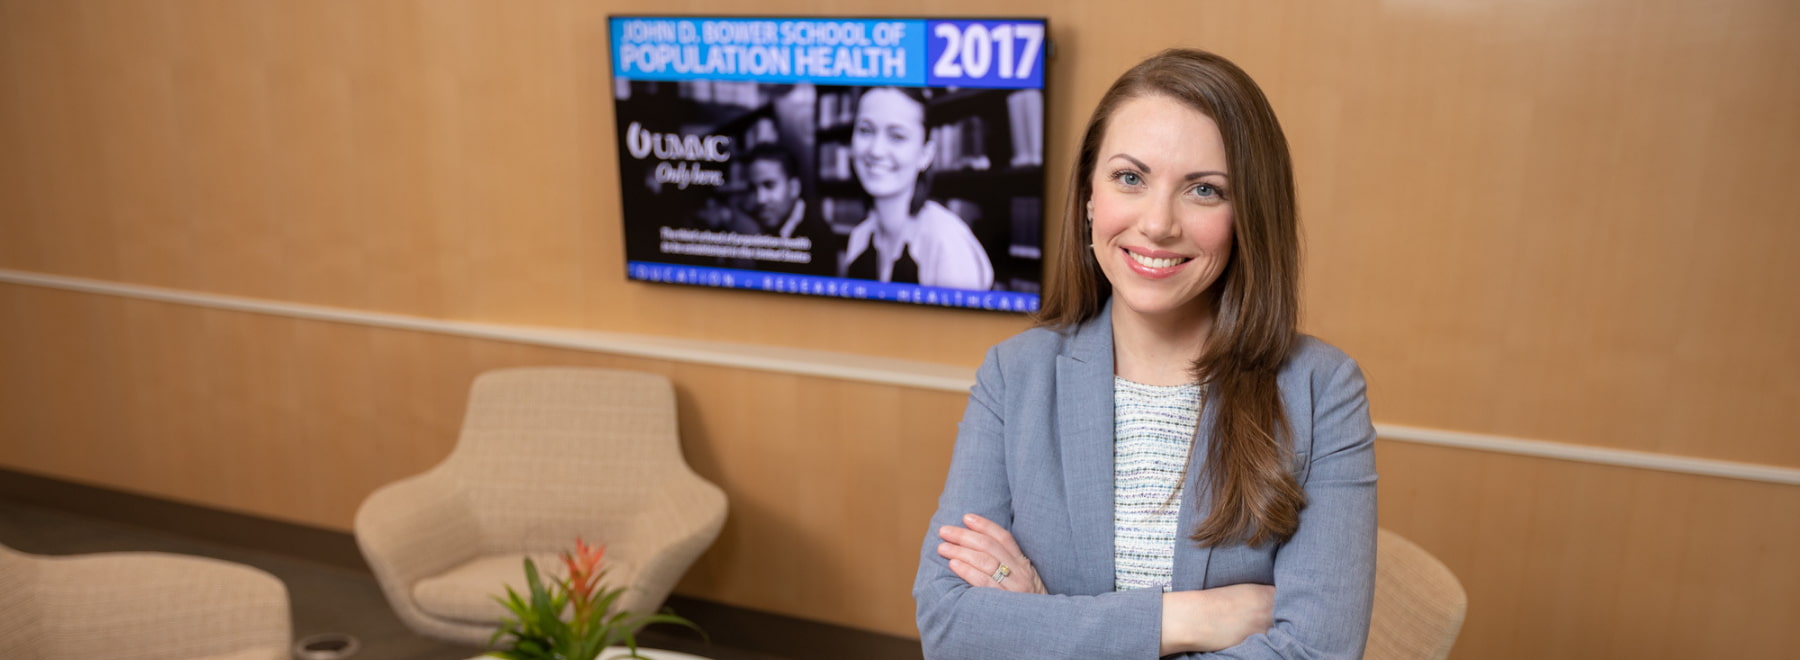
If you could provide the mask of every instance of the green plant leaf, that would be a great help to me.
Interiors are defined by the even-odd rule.
[[[489,641],[490,647],[510,636],[510,648],[494,652],[496,656],[512,660],[595,660],[607,647],[622,643],[630,652],[624,657],[642,659],[635,634],[647,625],[670,624],[691,628],[710,641],[705,631],[691,621],[676,615],[668,607],[657,613],[640,614],[623,610],[613,611],[627,590],[623,587],[608,589],[603,586],[608,570],[603,566],[578,585],[569,577],[546,581],[531,558],[524,558],[526,582],[524,593],[506,585],[506,597],[494,597],[513,617],[501,617],[500,627]]]
[[[668,612],[645,615],[634,623],[633,627],[639,629],[651,624],[670,624],[683,626],[693,630],[705,637],[706,633],[696,623]]]

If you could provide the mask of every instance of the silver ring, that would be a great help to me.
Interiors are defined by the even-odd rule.
[[[990,576],[997,584],[1001,583],[1011,574],[1011,570],[1004,563],[1000,563]]]

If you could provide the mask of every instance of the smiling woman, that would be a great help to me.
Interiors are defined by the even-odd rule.
[[[1205,652],[1236,658],[1359,658],[1367,636],[1374,579],[1375,502],[1374,439],[1361,371],[1343,352],[1297,332],[1298,235],[1292,171],[1285,139],[1264,95],[1243,70],[1211,53],[1171,49],[1130,69],[1102,97],[1081,143],[1063,219],[1064,239],[1036,327],[992,348],[977,375],[942,496],[923,545],[914,594],[926,655],[935,658],[1139,657]]]
[[[1087,216],[1095,260],[1113,289],[1115,318],[1128,327],[1143,328],[1179,337],[1191,346],[1203,345],[1218,292],[1214,285],[1230,260],[1233,235],[1232,210],[1226,191],[1226,147],[1214,120],[1199,111],[1164,94],[1148,94],[1120,104],[1099,153],[1101,161],[1092,171]],[[1158,385],[1179,385],[1191,380],[1188,360],[1120,360],[1118,374],[1127,380]]]
[[[879,87],[865,91],[858,102],[850,149],[852,169],[865,192],[872,198],[872,214],[852,230],[848,240],[848,277],[972,290],[988,290],[994,285],[994,271],[984,249],[962,218],[925,195],[929,192],[926,177],[937,149],[929,135],[926,116],[929,105],[928,91],[919,88]]]

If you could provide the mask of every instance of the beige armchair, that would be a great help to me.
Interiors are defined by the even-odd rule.
[[[448,458],[427,471],[380,488],[364,501],[353,524],[356,538],[391,606],[409,627],[426,636],[474,644],[486,644],[507,611],[492,598],[510,585],[523,590],[522,558],[532,557],[541,569],[559,569],[558,553],[572,548],[576,538],[606,546],[606,587],[627,587],[617,606],[640,613],[658,609],[678,580],[719,534],[728,508],[723,491],[695,474],[684,461],[678,439],[674,390],[669,380],[656,374],[589,368],[521,368],[490,371],[474,380],[460,437]]]
[[[214,559],[154,552],[123,552],[60,556],[31,555],[0,546],[0,657],[17,660],[287,660],[291,642],[288,592],[280,579],[255,567]]]
[[[1448,656],[1463,623],[1467,607],[1467,597],[1456,576],[1443,564],[1421,547],[1395,533],[1382,528],[1378,533],[1376,580],[1372,621],[1364,656],[1370,660],[1442,660]]]

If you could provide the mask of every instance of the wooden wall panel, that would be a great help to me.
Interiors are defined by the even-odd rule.
[[[637,369],[666,374],[676,381],[684,450],[697,471],[726,490],[733,510],[721,538],[682,583],[681,592],[722,602],[904,635],[912,634],[911,582],[921,541],[941,484],[965,398],[959,394],[695,365],[197,308],[13,285],[0,285],[0,311],[29,310],[0,325],[0,363],[8,364],[6,398],[0,402],[0,466],[329,529],[347,530],[362,499],[382,484],[422,471],[446,455],[457,436],[468,386],[477,373],[500,367],[567,364]]]
[[[469,381],[480,371],[510,366],[560,364],[620,367],[664,373],[676,382],[684,451],[695,470],[727,490],[732,509],[725,531],[679,585],[680,593],[725,603],[902,635],[913,635],[910,587],[920,541],[942,482],[964,397],[953,394],[203,309],[14,285],[0,285],[0,311],[15,321],[0,326],[0,362],[9,366],[0,399],[0,466],[332,529],[348,529],[355,508],[375,487],[431,466],[454,444]],[[1800,643],[1800,631],[1785,624],[1800,608],[1800,526],[1800,488],[1382,441],[1378,446],[1382,524],[1420,543],[1456,571],[1471,596],[1469,619],[1456,658],[1763,657]]]
[[[1776,431],[1800,384],[1800,308],[1792,305],[1800,264],[1779,251],[1800,239],[1800,226],[1784,220],[1800,194],[1782,178],[1800,166],[1799,63],[1800,8],[1780,0],[1527,2],[1153,3],[1133,12],[1102,3],[983,0],[979,14],[1048,14],[1057,46],[1050,79],[1051,195],[1061,195],[1060,165],[1091,103],[1115,73],[1162,45],[1206,46],[1235,58],[1263,82],[1293,139],[1309,236],[1308,327],[1357,354],[1378,386],[1385,421],[1745,461],[1800,465],[1800,448]],[[438,317],[564,326],[802,347],[973,365],[984,347],[1025,326],[1016,316],[624,283],[604,31],[607,12],[729,11],[716,3],[293,2],[10,2],[1,3],[0,142],[8,147],[0,184],[0,267]],[[967,13],[967,2],[864,3],[867,14]],[[814,0],[786,0],[739,8],[773,14],[842,11]]]
[[[1468,620],[1453,657],[1664,658],[1701,657],[1778,657],[1800,639],[1790,622],[1800,609],[1800,567],[1789,559],[1800,547],[1800,488],[1487,453],[1383,441],[1378,444],[1381,524],[1419,543],[1455,571],[1470,596]]]

